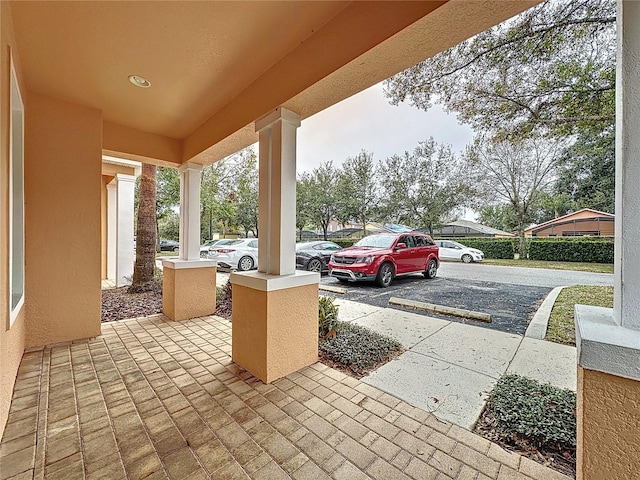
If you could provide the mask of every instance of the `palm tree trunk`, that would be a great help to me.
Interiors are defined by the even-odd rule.
[[[155,286],[154,281],[157,225],[156,218],[156,165],[143,164],[139,188],[139,198],[137,222],[136,255],[132,285],[131,285],[128,292],[132,293],[152,290]]]

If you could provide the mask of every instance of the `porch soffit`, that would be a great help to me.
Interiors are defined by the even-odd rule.
[[[27,89],[103,111],[105,152],[139,160],[178,164],[188,160],[209,164],[257,140],[252,123],[281,104],[306,118],[462,40],[534,5],[538,1],[453,0],[421,2],[350,2],[346,1],[266,2],[12,2],[12,12],[19,62]],[[144,76],[153,84],[147,89],[136,88],[126,78],[133,74]]]

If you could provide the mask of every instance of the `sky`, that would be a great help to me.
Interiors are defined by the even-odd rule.
[[[335,165],[339,165],[349,157],[355,156],[363,149],[373,153],[374,160],[382,160],[393,155],[413,150],[418,144],[432,136],[437,142],[450,144],[455,152],[460,152],[472,139],[473,133],[470,127],[458,123],[454,115],[445,113],[440,106],[434,106],[427,112],[404,103],[394,107],[384,96],[382,82],[304,120],[297,132],[297,172],[309,171],[316,167],[323,161],[332,160]]]

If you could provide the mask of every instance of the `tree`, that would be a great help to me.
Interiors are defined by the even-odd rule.
[[[567,148],[562,154],[561,162],[562,166],[554,190],[555,195],[564,195],[571,203],[573,209],[590,208],[606,212],[613,213],[615,209],[615,135],[612,128],[599,134],[580,135],[574,144]]]
[[[481,224],[485,225],[508,232],[516,230],[517,226],[517,221],[513,207],[509,202],[508,204],[486,205],[480,208],[478,220]]]
[[[524,236],[524,230],[532,220],[542,195],[551,190],[560,161],[559,154],[562,145],[558,143],[552,144],[544,140],[527,140],[516,143],[507,141],[495,142],[478,138],[475,143],[467,152],[466,156],[469,172],[475,172],[476,177],[475,182],[478,187],[481,200],[485,205],[506,204],[510,205],[516,220],[516,228],[520,236],[519,251],[521,258],[526,258],[526,244]]]
[[[472,126],[476,131],[493,132],[500,138],[517,138],[538,133],[566,136],[584,130],[598,131],[608,128],[614,120],[616,34],[615,29],[615,2],[611,0],[548,0],[513,19],[509,20],[394,76],[385,83],[385,93],[394,104],[407,100],[419,108],[426,110],[435,102],[444,104],[447,110],[458,114],[459,120]]]
[[[308,194],[309,201],[308,205],[309,211],[309,217],[312,223],[320,227],[323,232],[323,239],[327,239],[328,228],[330,221],[336,217],[337,208],[336,195],[337,190],[336,185],[337,172],[331,161],[321,162],[318,168],[313,169],[309,177],[308,185],[309,189]]]
[[[373,159],[373,154],[363,149],[357,156],[348,158],[343,164],[338,176],[336,192],[336,197],[338,205],[337,214],[338,220],[344,223],[349,220],[358,221],[363,227],[364,234],[366,235],[366,225],[373,217],[377,207],[377,195],[378,187],[376,173],[376,166]]]
[[[258,189],[259,175],[257,167],[257,159],[255,153],[252,149],[246,149],[242,152],[241,161],[237,166],[235,176],[235,187],[236,215],[234,221],[240,226],[244,228],[245,233],[252,232],[256,238],[258,235],[258,211],[259,193]]]
[[[432,138],[421,143],[411,152],[405,152],[403,156],[395,155],[380,164],[380,176],[382,180],[382,198],[380,203],[385,206],[385,218],[396,222],[428,228],[430,234],[452,216],[456,210],[464,206],[474,194],[471,182],[464,167],[448,146],[438,144]]]
[[[139,189],[137,220],[136,249],[136,254],[132,285],[128,288],[129,294],[153,290],[155,286],[154,282],[157,226],[156,219],[156,165],[142,164],[142,170]]]
[[[296,227],[299,233],[299,240],[302,241],[302,233],[306,226],[313,222],[312,201],[312,181],[311,176],[306,172],[298,174],[296,185]]]

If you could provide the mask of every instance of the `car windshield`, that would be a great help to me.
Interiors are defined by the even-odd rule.
[[[397,237],[397,235],[387,234],[383,234],[379,235],[374,235],[366,237],[360,240],[353,245],[355,247],[386,248],[390,248],[393,243]]]

